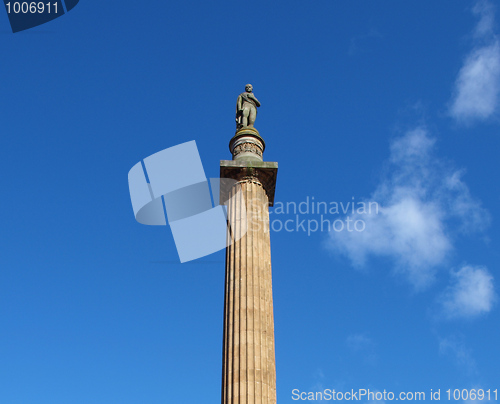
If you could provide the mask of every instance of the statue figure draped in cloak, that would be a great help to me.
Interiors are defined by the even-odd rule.
[[[236,120],[237,130],[247,127],[254,127],[254,125],[257,113],[257,107],[260,107],[260,103],[254,95],[252,91],[253,91],[253,87],[250,83],[245,86],[245,92],[240,94],[237,99],[236,112]]]

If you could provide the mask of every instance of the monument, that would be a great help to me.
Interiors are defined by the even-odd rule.
[[[253,93],[253,87],[247,83],[244,93],[238,96],[236,110],[236,132],[229,144],[233,160],[221,160],[220,165],[221,183],[225,177],[234,180],[231,186],[226,188],[221,185],[221,201],[230,200],[227,211],[230,227],[227,236],[232,241],[226,249],[222,384],[222,404],[276,404],[276,380],[270,239],[268,206],[273,206],[278,163],[262,161],[266,143],[254,127],[258,107],[261,105]]]

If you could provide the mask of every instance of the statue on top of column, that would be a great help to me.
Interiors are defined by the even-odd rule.
[[[237,130],[242,128],[249,127],[253,128],[255,121],[257,113],[257,107],[260,107],[260,103],[254,95],[252,91],[253,91],[253,87],[250,83],[245,86],[245,92],[240,94],[237,99],[236,112],[236,122]]]

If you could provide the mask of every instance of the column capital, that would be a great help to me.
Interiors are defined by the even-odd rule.
[[[273,206],[275,191],[278,166],[278,162],[267,162],[256,160],[220,160],[220,179],[228,178],[239,182],[248,181],[253,181],[259,183],[265,190],[269,200],[269,206]],[[223,181],[221,181],[220,198],[221,202],[227,200],[227,197],[229,190],[223,186]]]

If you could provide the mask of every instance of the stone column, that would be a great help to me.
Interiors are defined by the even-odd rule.
[[[227,234],[234,241],[226,250],[226,266],[223,353],[222,404],[276,404],[276,384],[272,287],[269,220],[268,206],[273,204],[277,170],[277,163],[261,161],[265,143],[254,128],[245,128],[238,131],[229,144],[234,159],[230,161],[221,161],[221,178],[231,178],[239,183],[228,190],[221,189],[221,197],[225,200],[232,197],[228,206],[228,220],[232,229]]]

